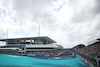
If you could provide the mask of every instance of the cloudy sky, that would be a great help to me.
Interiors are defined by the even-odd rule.
[[[7,28],[8,30],[8,38],[25,37],[34,37],[39,36],[39,25],[40,27],[40,36],[48,36],[53,39],[59,44],[63,45],[63,47],[68,48],[70,48],[78,44],[83,44],[87,45],[88,42],[98,38],[100,38],[100,0],[0,0],[0,39],[5,38],[7,38]]]

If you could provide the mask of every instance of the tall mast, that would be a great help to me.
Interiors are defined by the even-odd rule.
[[[8,28],[7,31],[7,40],[6,45],[8,44]],[[7,47],[8,46],[6,46],[6,47]]]
[[[40,24],[39,26],[39,38],[40,36]]]
[[[7,30],[7,40],[8,38],[8,28]]]
[[[39,45],[40,43],[40,24],[39,26]]]

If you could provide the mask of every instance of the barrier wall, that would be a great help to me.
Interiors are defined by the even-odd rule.
[[[87,65],[91,67],[100,67],[100,65],[99,65],[100,63],[98,64],[97,62],[98,60],[94,59],[95,61],[93,61],[94,63],[91,63],[90,59],[89,58],[87,59],[77,54],[76,56],[79,57],[81,60],[84,61]],[[93,58],[92,59],[93,59]]]
[[[72,59],[77,57],[74,55],[73,56],[69,56],[59,57],[37,57],[40,59],[45,59],[52,60],[56,60],[67,59]]]

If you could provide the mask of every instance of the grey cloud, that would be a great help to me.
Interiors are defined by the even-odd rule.
[[[84,22],[89,21],[95,18],[95,16],[99,14],[100,12],[100,0],[93,0],[92,4],[89,0],[88,4],[84,5],[82,6],[84,7],[80,7],[80,3],[78,6],[74,7],[74,14],[71,20],[72,20],[73,24],[75,22],[76,23],[80,23]],[[85,4],[85,3],[84,2],[84,4]],[[78,9],[77,10],[77,8],[78,8]]]
[[[52,26],[55,22],[55,18],[52,14],[48,9],[50,7],[52,7],[52,3],[51,5],[52,0],[14,0],[12,3],[13,9],[16,13],[18,20],[20,20],[20,25],[24,25],[25,21],[27,23],[29,23],[24,20],[31,20],[32,23],[36,23],[42,25],[46,27],[48,27]]]
[[[91,11],[92,11],[93,14],[96,15],[100,13],[100,0],[94,0],[94,4]]]
[[[35,21],[39,23],[39,24],[44,26],[47,27],[51,27],[55,25],[56,16],[55,18],[51,13],[47,12],[44,13],[43,11],[43,13],[39,11],[41,13],[36,12],[33,16],[32,19],[33,23]]]

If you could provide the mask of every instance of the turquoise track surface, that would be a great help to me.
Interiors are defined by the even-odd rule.
[[[78,58],[78,57],[70,59],[64,59],[60,60],[62,59],[58,60],[52,60],[44,59],[34,58],[22,56],[8,55],[0,54],[0,67],[87,67],[85,63]]]

